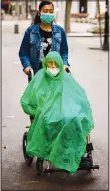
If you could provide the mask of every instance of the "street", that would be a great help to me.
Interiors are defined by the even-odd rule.
[[[2,190],[44,190],[71,191],[75,190],[79,191],[84,190],[82,191],[101,190],[108,190],[108,53],[100,50],[90,50],[89,47],[100,47],[100,42],[99,38],[95,37],[88,38],[84,37],[85,38],[68,37],[69,53],[69,62],[71,66],[72,74],[77,81],[82,85],[86,92],[92,107],[95,126],[91,134],[91,140],[93,144],[94,148],[94,163],[99,165],[101,169],[93,171],[89,173],[85,171],[79,172],[72,176],[63,172],[43,175],[40,177],[36,175],[36,170],[35,166],[36,158],[31,167],[27,167],[24,161],[22,150],[22,141],[23,133],[26,131],[25,126],[30,125],[30,121],[28,116],[24,114],[22,109],[20,105],[20,98],[27,84],[27,76],[23,72],[19,59],[18,54],[19,48],[23,35],[22,33],[18,34],[14,34],[7,31],[2,34]]]

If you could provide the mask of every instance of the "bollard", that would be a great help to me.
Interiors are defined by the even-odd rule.
[[[19,29],[18,24],[15,24],[14,27],[14,33],[17,34],[19,33]]]

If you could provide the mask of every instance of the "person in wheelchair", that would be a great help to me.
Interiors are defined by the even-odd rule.
[[[82,157],[86,154],[86,138],[90,133],[94,126],[91,107],[85,92],[83,88],[78,84],[72,76],[65,71],[64,72],[63,61],[59,53],[54,51],[48,53],[44,59],[42,64],[43,68],[37,72],[33,78],[27,86],[21,98],[20,102],[23,109],[25,113],[29,115],[34,117],[34,118],[28,132],[27,139],[26,152],[31,158],[36,156],[41,159],[49,161],[56,167],[67,171],[71,173],[72,175],[76,172],[80,165]]]

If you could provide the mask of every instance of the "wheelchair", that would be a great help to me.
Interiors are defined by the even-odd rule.
[[[89,172],[93,171],[91,170],[99,169],[99,165],[94,165],[93,158],[93,145],[90,140],[90,134],[87,138],[86,152],[84,157],[81,158],[81,161],[79,166],[78,171],[81,170],[87,170]],[[44,168],[44,160],[39,158],[37,158],[36,163],[36,171],[37,175],[41,175],[47,173],[60,172],[62,172],[60,171],[69,173],[68,171],[56,168],[50,168],[49,162],[47,161],[46,160],[47,164],[47,168]],[[31,166],[31,165],[33,161],[33,157],[31,157],[26,153],[26,149],[27,139],[28,131],[26,131],[23,136],[23,143],[22,143],[24,159],[27,166]],[[28,81],[29,81],[33,78],[34,74],[32,70],[30,70],[30,75],[28,77]],[[33,118],[31,115],[30,118],[31,124],[33,120]],[[26,126],[27,129],[29,129],[29,126]]]

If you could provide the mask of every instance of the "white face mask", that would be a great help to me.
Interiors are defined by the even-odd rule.
[[[56,76],[60,71],[60,69],[58,68],[47,68],[47,72],[48,71],[54,76]]]

